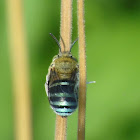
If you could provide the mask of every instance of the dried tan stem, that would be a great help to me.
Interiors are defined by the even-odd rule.
[[[66,51],[70,51],[71,40],[71,36],[72,22],[72,0],[61,0],[61,21],[60,34],[62,38],[62,39],[60,39],[61,51],[62,52]],[[67,118],[65,117],[63,117],[56,115],[56,125],[55,140],[66,140],[66,134],[67,122]],[[63,38],[64,43],[64,45],[62,41],[62,40]]]
[[[60,34],[62,38],[64,41],[65,46],[64,46],[62,41],[60,38],[60,44],[62,48],[61,49],[62,53],[64,51],[68,51],[70,50],[71,40],[72,20],[72,0],[61,0],[61,21]]]
[[[8,27],[9,27],[8,33],[9,37],[9,45],[10,55],[12,74],[13,85],[14,95],[14,113],[15,120],[14,118],[15,124],[15,139],[18,140],[32,140],[31,119],[30,99],[29,79],[28,66],[27,61],[28,61],[27,57],[26,42],[24,32],[23,20],[22,7],[22,0],[7,0]]]
[[[56,118],[56,127],[55,140],[66,140],[66,132],[67,122],[67,118],[66,117],[62,117],[57,115]]]
[[[85,140],[85,121],[86,105],[86,54],[85,47],[86,49],[85,39],[85,35],[84,18],[84,0],[77,0],[78,4],[77,2],[78,10],[78,27],[79,43],[79,81],[80,79],[79,84],[79,102],[78,119],[78,140]]]

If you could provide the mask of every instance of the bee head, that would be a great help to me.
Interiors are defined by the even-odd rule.
[[[61,47],[59,42],[56,38],[51,32],[50,34],[56,42],[59,47],[59,55],[58,53],[57,57],[62,56],[72,57],[71,50],[74,44],[77,42],[78,38],[72,43],[70,47],[70,51],[65,51],[65,44],[62,37],[60,36],[63,44],[64,46],[64,51],[62,53],[61,48]],[[55,55],[55,57],[56,57],[56,56]]]
[[[59,54],[54,56],[53,59],[54,60],[59,58],[66,57],[72,58],[73,57],[71,53],[72,52],[62,52],[64,53],[59,52]]]

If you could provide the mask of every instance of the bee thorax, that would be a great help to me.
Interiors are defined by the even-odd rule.
[[[72,75],[71,73],[60,73],[59,75],[60,79],[70,79]]]

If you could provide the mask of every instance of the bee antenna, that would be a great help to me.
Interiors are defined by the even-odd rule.
[[[63,39],[61,35],[60,36],[60,37],[64,46],[64,53],[65,51],[65,44]]]
[[[71,45],[70,50],[70,52],[73,46],[78,40],[78,37]]]
[[[61,53],[61,47],[58,40],[57,39],[52,33],[49,33],[56,42],[59,47]]]

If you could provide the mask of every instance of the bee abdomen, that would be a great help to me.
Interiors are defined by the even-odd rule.
[[[74,81],[66,80],[68,81],[56,80],[58,81],[54,81],[49,88],[49,98],[50,104],[53,109],[58,115],[63,116],[68,116],[72,114],[76,109],[78,104],[78,94],[74,92],[75,87],[75,83]]]

